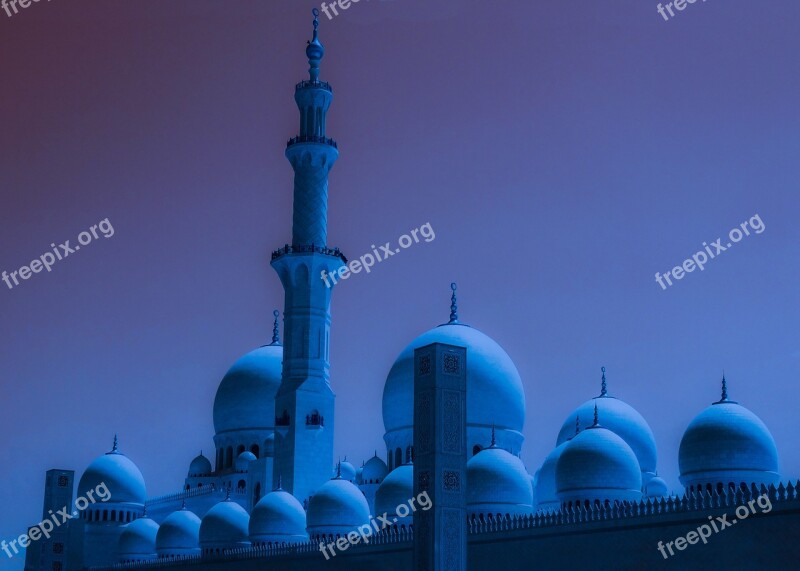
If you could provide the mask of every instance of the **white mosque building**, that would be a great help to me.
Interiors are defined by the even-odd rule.
[[[759,535],[758,545],[732,532],[697,550],[697,565],[682,552],[680,569],[704,568],[712,556],[730,568],[782,568],[783,562],[800,559],[792,542],[771,546],[800,522],[798,484],[781,484],[777,449],[768,428],[755,414],[729,398],[724,377],[721,398],[699,414],[688,427],[680,445],[680,478],[686,494],[673,495],[658,474],[655,438],[645,419],[630,405],[610,394],[603,368],[599,393],[566,415],[552,451],[532,474],[520,460],[526,411],[523,383],[511,357],[491,337],[459,319],[454,283],[449,319],[408,343],[387,373],[382,402],[385,449],[357,465],[344,460],[335,464],[333,454],[335,418],[329,360],[331,290],[317,277],[323,269],[331,274],[347,263],[342,253],[327,246],[327,178],[339,151],[324,129],[333,94],[330,85],[318,79],[323,50],[315,22],[313,39],[307,47],[311,78],[296,85],[295,97],[301,114],[300,135],[290,140],[285,152],[295,171],[293,242],[274,252],[272,262],[285,288],[284,342],[279,334],[279,316],[276,310],[272,341],[238,358],[221,381],[213,405],[214,451],[210,459],[201,453],[189,462],[185,481],[167,496],[149,497],[143,474],[124,453],[124,438],[84,470],[74,493],[79,497],[105,482],[111,500],[93,504],[52,537],[33,543],[27,550],[26,571],[187,567],[199,569],[412,569],[413,517],[397,509],[414,496],[414,349],[437,343],[467,348],[466,491],[469,569],[487,569],[499,563],[511,569],[565,568],[592,551],[594,562],[579,564],[588,569],[652,569],[663,564],[655,539],[675,538],[708,517],[739,506],[759,494],[767,494],[775,508],[748,524]],[[319,542],[343,537],[382,513],[397,521],[370,543],[329,559],[320,555]],[[44,512],[73,502],[74,472],[53,469],[47,475]],[[745,556],[763,552],[764,567],[735,567]]]

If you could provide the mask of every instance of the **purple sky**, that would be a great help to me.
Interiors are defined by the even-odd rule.
[[[358,462],[383,448],[382,385],[395,357],[414,336],[448,319],[450,281],[458,281],[461,319],[495,338],[513,358],[525,383],[528,411],[522,460],[533,473],[552,447],[561,424],[574,407],[599,392],[599,366],[607,365],[610,391],[640,410],[656,432],[660,473],[677,488],[677,448],[688,421],[719,396],[719,380],[724,367],[733,397],[762,417],[776,438],[785,476],[800,476],[796,403],[798,296],[799,123],[797,111],[800,4],[794,1],[711,1],[692,5],[665,23],[651,1],[499,2],[362,1],[319,27],[327,51],[321,74],[336,89],[327,131],[339,141],[341,157],[330,177],[329,239],[352,258],[429,221],[437,239],[414,246],[337,288],[333,298],[332,382],[337,395],[336,453]],[[213,456],[212,401],[219,381],[235,358],[270,339],[272,308],[283,308],[282,286],[268,263],[269,252],[290,240],[292,171],[282,152],[299,127],[292,87],[307,76],[304,46],[311,33],[310,3],[286,0],[129,2],[55,0],[32,5],[11,19],[0,11],[0,270],[12,271],[107,217],[116,231],[10,290],[0,281],[2,399],[0,460],[6,473],[0,538],[13,538],[39,519],[45,469],[56,467],[81,471],[120,434],[120,446],[143,470],[151,495],[179,490],[190,461],[201,449]],[[668,270],[758,212],[766,227],[664,292],[653,275]],[[21,569],[22,558],[10,563],[2,556],[0,569]]]

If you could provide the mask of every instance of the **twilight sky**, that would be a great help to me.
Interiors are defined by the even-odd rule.
[[[797,114],[800,4],[792,0],[695,2],[666,23],[650,0],[490,1],[362,1],[319,27],[327,51],[320,76],[336,89],[327,132],[339,141],[340,157],[330,178],[329,243],[354,258],[429,221],[437,239],[410,248],[337,287],[333,300],[332,383],[337,396],[336,453],[358,463],[382,448],[381,389],[393,360],[416,335],[448,319],[450,281],[458,281],[461,319],[496,339],[516,362],[527,392],[524,462],[533,473],[553,446],[562,422],[576,406],[599,392],[600,366],[607,366],[610,392],[638,408],[656,432],[660,474],[678,490],[677,450],[689,420],[718,397],[721,371],[728,375],[731,396],[762,417],[777,441],[784,476],[800,477],[796,378],[800,365],[798,285],[800,121]],[[169,2],[56,1],[35,3],[10,19],[0,11],[0,271],[12,272],[107,217],[115,230],[13,288],[0,282],[2,401],[0,462],[6,475],[0,494],[0,538],[11,539],[39,520],[45,469],[57,467],[81,471],[119,435],[121,449],[142,469],[151,495],[180,490],[190,461],[202,449],[213,458],[212,402],[219,381],[235,358],[270,339],[272,309],[284,305],[280,282],[268,263],[270,251],[290,240],[292,169],[283,156],[286,139],[299,131],[293,84],[307,77],[304,46],[311,33],[310,3],[293,0],[173,0]],[[666,272],[757,213],[766,226],[666,290],[657,285],[653,274]],[[22,569],[22,558],[0,556],[0,569]]]

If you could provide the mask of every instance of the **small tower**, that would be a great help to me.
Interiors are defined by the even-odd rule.
[[[310,78],[296,85],[295,100],[300,112],[300,134],[288,141],[286,156],[295,170],[292,243],[273,253],[271,265],[279,275],[285,291],[284,354],[281,385],[276,396],[275,461],[273,471],[273,485],[282,474],[283,487],[302,503],[330,478],[330,467],[333,463],[334,395],[330,385],[329,356],[331,287],[322,279],[323,275],[338,271],[346,261],[340,252],[327,247],[327,220],[328,174],[338,157],[337,145],[326,133],[326,116],[333,97],[331,85],[319,80],[320,64],[325,50],[318,37],[318,12],[315,8],[313,37],[306,48]]]

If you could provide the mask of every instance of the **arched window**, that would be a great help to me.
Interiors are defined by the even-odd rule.
[[[246,449],[244,445],[238,445],[236,455],[238,459],[239,454],[240,455],[244,452],[245,452]]]
[[[255,455],[257,459],[260,457],[260,450],[258,445],[256,444],[252,444],[249,451]]]
[[[246,486],[246,484],[245,480],[239,480],[237,484],[237,489],[240,490],[244,490]]]
[[[230,445],[227,449],[227,454],[225,466],[226,468],[230,468],[233,464],[233,450],[231,446]]]
[[[722,482],[718,482],[717,485],[717,490],[718,494],[722,495],[724,492],[724,485]]]
[[[261,496],[261,484],[257,483],[254,489],[253,503],[256,504],[260,500]]]
[[[406,464],[412,460],[412,448],[413,447],[409,446],[406,449],[405,460]]]
[[[398,446],[395,451],[395,461],[396,467],[398,467],[403,464],[402,463],[402,451]]]

